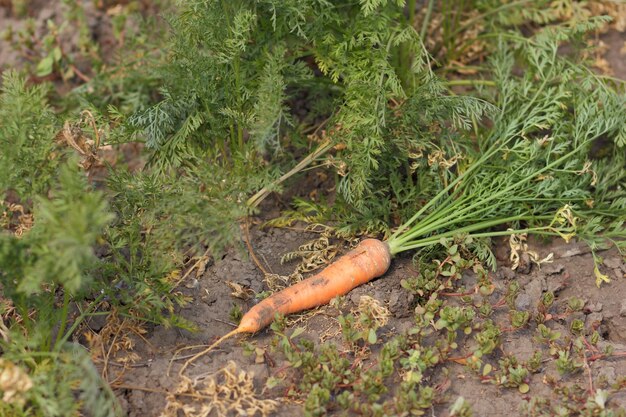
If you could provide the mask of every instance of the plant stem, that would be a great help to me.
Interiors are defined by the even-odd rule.
[[[423,43],[424,43],[426,34],[430,21],[430,19],[434,3],[434,0],[429,0],[428,3],[427,10],[423,20],[422,25],[420,32],[420,38]]]
[[[447,39],[452,38],[459,34],[470,27],[477,22],[487,17],[505,10],[526,4],[531,2],[533,0],[523,0],[501,5],[503,6],[491,9],[484,13],[468,20],[462,25],[455,30],[448,34]]]
[[[499,144],[497,139],[491,149],[485,152],[482,157],[472,164],[460,175],[428,202],[415,214],[406,222],[397,229],[389,240],[397,239],[400,235],[406,232],[414,222],[418,219],[429,209],[439,201],[443,199],[449,200],[451,198],[447,193],[460,183],[474,171],[484,163],[493,155],[503,147],[510,139]]]
[[[243,112],[243,103],[241,102],[243,94],[240,90],[241,86],[240,61],[239,57],[234,59],[234,61],[235,85],[235,89],[238,95],[238,100],[239,113],[242,114]],[[238,148],[239,152],[244,153],[243,132],[243,127],[240,120],[237,123],[237,140]]]
[[[398,67],[399,77],[404,88],[406,91],[414,86],[414,81],[411,72],[411,65],[410,63],[412,58],[411,49],[401,45],[397,48]],[[403,19],[405,24],[413,28],[415,17],[415,12],[417,0],[409,0],[407,5],[408,9],[408,19],[402,11]]]
[[[455,71],[462,70],[472,70],[478,72],[484,72],[489,71],[489,69],[485,67],[474,65],[449,65],[447,66],[437,70],[437,73],[442,75],[442,79],[444,74]]]
[[[460,175],[440,192],[405,223],[399,227],[389,240],[399,239],[405,241],[410,239],[414,234],[409,230],[412,224],[430,208],[438,202],[444,203],[453,201],[454,194],[460,194],[469,181],[464,180],[493,156],[504,148],[517,135],[513,134],[505,135],[506,140],[496,139],[490,148],[485,151],[480,159],[473,163]],[[499,192],[492,195],[483,201],[478,200],[478,204],[483,204],[500,196],[504,192],[509,191],[531,180],[534,177],[528,177],[523,180],[510,186]],[[585,141],[566,155],[547,165],[542,169],[535,173],[535,176],[549,169],[556,164],[574,155],[586,141]],[[530,101],[528,101],[520,114],[526,114],[532,106],[545,86],[547,79],[545,79]],[[458,185],[456,184],[461,184],[452,195],[447,194]],[[512,125],[516,124],[519,120],[514,120]],[[455,217],[459,218],[459,213],[455,213]],[[404,238],[399,236],[405,232]],[[475,204],[469,207],[475,207]]]
[[[468,86],[466,85],[472,86],[477,85],[496,86],[496,82],[489,80],[481,80],[463,79],[460,79],[456,80],[450,80],[445,82],[446,85],[451,86]]]
[[[414,22],[417,0],[408,0],[408,4],[409,20],[409,24],[412,26]]]
[[[90,315],[92,310],[96,308],[105,295],[106,294],[102,293],[91,302],[87,309],[80,314],[74,321],[70,327],[65,334],[59,333],[60,338],[58,338],[55,344],[54,351],[59,352],[62,348],[62,347],[67,341],[78,327],[85,319],[86,317]]]
[[[559,236],[559,234],[555,232],[550,232],[549,227],[539,227],[535,228],[531,228],[512,230],[483,232],[483,233],[468,234],[467,237],[478,238],[505,236],[509,236],[513,234],[531,233],[549,236]],[[458,231],[452,231],[442,234],[433,236],[415,241],[398,249],[396,253],[398,252],[410,250],[430,246],[436,244],[443,238],[448,238],[458,234]]]
[[[297,173],[301,171],[317,158],[325,153],[332,148],[332,143],[327,140],[318,146],[316,150],[304,158],[295,166],[289,171],[276,180],[272,182],[272,184],[264,187],[246,201],[246,205],[251,209],[255,208],[272,192],[275,187]]]
[[[64,292],[63,299],[63,303],[61,315],[61,322],[57,337],[57,340],[64,335],[66,328],[68,319],[69,311],[70,297],[69,292],[64,287],[63,292]]]
[[[482,165],[508,142],[510,138],[500,145],[495,146],[480,159],[474,163],[462,174],[446,188],[439,193],[391,236],[388,241],[392,254],[422,246],[425,241],[434,242],[433,237],[417,240],[412,240],[418,237],[445,227],[449,228],[455,224],[467,220],[464,216],[467,212],[472,217],[491,208],[490,203],[497,204],[499,198],[512,194],[522,186],[546,171],[553,168],[569,159],[580,151],[591,139],[584,140],[572,150],[522,179],[484,197],[473,195],[465,196],[461,199],[453,200],[455,194],[462,193],[463,187],[456,189],[453,194],[448,195],[448,191],[462,179],[466,179],[462,185],[465,185],[472,180],[465,178],[478,167]],[[493,226],[497,224],[502,224],[501,220],[488,220],[484,222],[441,234],[438,238],[464,232],[477,230]],[[432,212],[418,225],[410,227],[424,212],[439,200],[443,203],[449,202],[449,206],[442,210]],[[467,206],[462,207],[466,201],[471,201]],[[509,217],[510,221],[514,221],[516,217]],[[531,103],[536,98],[536,94]]]

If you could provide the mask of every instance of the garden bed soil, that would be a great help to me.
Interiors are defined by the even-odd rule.
[[[256,291],[263,290],[263,274],[243,252],[232,249],[222,258],[218,260],[199,277],[190,276],[180,289],[194,300],[178,313],[199,326],[197,334],[158,325],[146,335],[146,343],[138,339],[135,352],[140,358],[133,367],[122,371],[111,366],[109,374],[120,373],[118,394],[129,416],[159,416],[165,405],[165,393],[173,390],[178,383],[178,371],[184,361],[170,362],[180,348],[210,343],[231,330],[229,312],[235,303],[245,310],[252,305],[230,296],[233,291],[225,282],[231,281]],[[586,245],[558,240],[549,244],[531,243],[531,247],[543,257],[553,252],[555,261],[540,268],[534,266],[526,273],[511,271],[505,259],[497,271],[490,274],[496,289],[489,299],[494,304],[503,296],[511,281],[516,280],[520,285],[520,291],[515,301],[515,309],[536,315],[542,295],[549,290],[555,293],[555,301],[550,311],[555,318],[545,323],[549,328],[566,336],[570,335],[569,326],[575,318],[585,322],[585,334],[590,335],[595,328],[600,333],[599,350],[608,343],[618,352],[626,352],[626,263],[614,249],[599,253],[605,260],[600,270],[613,280],[596,288],[591,254]],[[522,394],[515,388],[503,388],[483,381],[465,366],[449,361],[428,372],[425,384],[440,387],[441,393],[433,415],[444,416],[458,396],[463,396],[471,405],[475,415],[489,417],[518,414],[521,404],[533,396],[541,396],[554,400],[558,397],[549,384],[552,379],[558,386],[607,387],[620,381],[620,377],[626,375],[626,358],[605,358],[590,362],[588,370],[561,377],[546,346],[534,340],[536,325],[531,318],[530,324],[518,330],[504,332],[501,347],[485,359],[497,368],[498,360],[510,353],[521,361],[529,360],[535,351],[542,351],[544,360],[541,370],[529,379],[530,392]],[[282,393],[263,389],[269,376],[283,378],[286,363],[279,353],[273,353],[270,347],[273,332],[265,330],[252,336],[237,337],[224,342],[218,349],[194,362],[185,373],[192,377],[213,374],[233,360],[238,368],[254,375],[255,389],[260,398],[275,398],[281,403],[274,416],[302,415],[302,404],[282,397]],[[342,309],[344,314],[357,304],[361,296],[368,295],[385,305],[393,316],[385,327],[379,330],[379,342],[371,349],[374,355],[384,341],[405,331],[413,325],[414,304],[412,295],[401,287],[400,280],[417,275],[410,257],[398,257],[384,276],[354,290],[346,296]],[[293,265],[280,265],[280,254],[293,250],[313,237],[309,233],[280,229],[261,230],[253,228],[251,235],[257,257],[267,261],[267,267],[274,273],[287,275],[292,272]],[[305,332],[300,336],[319,343],[321,336],[336,335],[327,341],[343,349],[337,308],[324,306],[292,328],[304,326]],[[510,329],[507,304],[494,310],[493,319],[503,329]],[[266,351],[266,360],[259,361],[254,355],[245,354],[242,339]],[[607,407],[626,407],[626,390],[613,394]],[[567,314],[567,305],[572,296],[586,301],[582,311]],[[473,345],[471,337],[459,338],[458,357],[468,353]],[[466,273],[462,280],[466,288],[473,288],[476,283],[474,273]],[[396,374],[388,384],[391,394],[400,381]],[[499,254],[504,255],[508,245],[504,240]],[[445,303],[458,304],[458,300],[451,297]],[[472,298],[477,301],[482,298],[476,293]]]

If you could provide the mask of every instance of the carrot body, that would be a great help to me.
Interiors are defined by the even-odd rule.
[[[220,338],[204,350],[196,354],[184,363],[179,371],[181,375],[192,362],[209,352],[225,340],[237,334],[258,332],[270,324],[274,319],[276,312],[284,315],[305,310],[330,302],[333,298],[347,293],[354,288],[384,274],[390,266],[391,260],[391,254],[387,243],[376,239],[365,239],[355,248],[314,276],[299,282],[265,299],[249,310],[242,318],[238,327]]]
[[[247,332],[254,333],[269,325],[274,319],[276,312],[285,315],[309,309],[330,302],[333,298],[347,293],[354,288],[384,274],[390,266],[391,256],[387,243],[376,239],[365,239],[357,247],[346,254],[317,274],[280,291],[260,302],[247,312],[242,318],[238,328],[238,333]]]

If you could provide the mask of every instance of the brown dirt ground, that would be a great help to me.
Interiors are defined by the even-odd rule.
[[[136,351],[141,358],[139,366],[125,370],[120,384],[141,389],[123,389],[117,390],[129,416],[158,416],[165,404],[164,393],[174,387],[181,361],[173,363],[169,377],[167,371],[175,351],[180,348],[212,341],[231,330],[229,312],[234,302],[246,309],[250,304],[234,299],[225,281],[233,281],[258,291],[262,288],[263,275],[254,264],[238,251],[231,250],[197,278],[197,287],[182,289],[195,300],[180,311],[181,315],[197,324],[201,330],[195,334],[159,326],[147,334],[147,343],[138,343]],[[556,260],[540,269],[534,268],[527,274],[515,273],[504,266],[492,275],[496,290],[489,300],[494,303],[503,295],[511,280],[517,280],[522,287],[516,302],[517,308],[533,311],[543,292],[550,290],[556,291],[556,299],[551,312],[555,315],[565,312],[568,299],[574,295],[586,301],[583,311],[558,319],[550,320],[547,326],[567,336],[569,323],[577,317],[585,321],[588,335],[593,325],[597,327],[603,338],[599,345],[610,343],[618,351],[626,351],[625,287],[626,263],[614,250],[601,253],[605,260],[603,271],[612,277],[612,282],[598,289],[594,282],[592,258],[585,245],[569,244],[559,241],[547,245],[531,244],[542,256],[553,252]],[[490,417],[517,414],[520,403],[532,396],[555,397],[544,378],[549,374],[562,384],[588,386],[588,375],[583,372],[561,378],[545,347],[533,341],[534,331],[524,328],[505,333],[501,350],[489,355],[487,361],[497,367],[497,360],[505,354],[513,354],[521,361],[529,359],[536,350],[541,350],[547,360],[540,373],[534,374],[529,382],[530,392],[525,395],[516,390],[483,383],[464,366],[451,362],[444,364],[449,372],[446,380],[439,364],[429,376],[428,384],[449,385],[434,410],[435,415],[447,415],[446,411],[458,396],[463,396],[471,405],[476,415]],[[356,304],[362,295],[369,295],[388,307],[394,317],[379,332],[383,341],[411,327],[414,304],[411,295],[400,286],[400,280],[415,275],[411,258],[401,257],[395,260],[385,276],[352,291],[347,297],[344,313]],[[255,387],[261,398],[265,381],[270,376],[280,377],[284,359],[277,353],[270,353],[271,360],[255,364],[255,358],[245,354],[240,340],[231,339],[211,354],[201,358],[187,370],[189,376],[212,374],[233,360],[241,369],[254,374]],[[272,229],[265,231],[254,229],[252,234],[257,256],[267,260],[269,268],[276,273],[289,274],[292,267],[278,264],[279,255],[311,239],[309,235],[295,231]],[[339,333],[338,312],[334,307],[321,307],[314,316],[298,324],[307,328],[303,336],[317,342],[322,334]],[[599,359],[591,363],[590,370],[595,388],[615,383],[626,371],[626,359]],[[274,396],[282,402],[275,416],[302,415],[301,405]],[[258,347],[268,350],[272,332],[267,330],[245,339]],[[510,328],[506,306],[496,310],[492,318],[502,328]],[[611,397],[609,407],[626,407],[626,392],[621,392]],[[472,344],[471,338],[460,338],[458,356],[463,356]],[[466,288],[472,288],[476,281],[474,274],[466,274],[463,279]],[[341,347],[340,336],[329,340]],[[392,387],[400,381],[397,376],[391,383]],[[157,391],[148,393],[145,388]]]
[[[43,38],[49,33],[48,22],[53,22],[59,29],[57,38],[63,52],[65,65],[71,62],[75,69],[73,78],[62,80],[57,71],[43,78],[31,76],[32,82],[51,81],[55,87],[58,94],[64,94],[93,76],[94,58],[82,49],[80,42],[80,32],[74,21],[68,21],[70,7],[61,0],[0,0],[0,73],[11,68],[21,69],[27,67],[34,74],[34,68],[47,52],[42,42]],[[97,47],[97,55],[104,65],[115,62],[116,53],[125,46],[125,36],[135,28],[136,23],[132,18],[125,21],[124,34],[116,38],[113,27],[113,22],[116,16],[134,10],[145,16],[158,16],[158,6],[155,1],[145,0],[132,1],[128,0],[105,0],[91,1],[77,0],[84,15],[84,20],[90,39]],[[19,51],[12,44],[19,41],[17,34],[25,30],[30,24],[33,28],[34,37],[28,41],[32,43],[29,48]],[[21,10],[12,7],[11,3],[28,5]],[[6,34],[12,32],[12,39]]]
[[[118,366],[127,352],[120,352],[111,362],[107,370],[110,382],[115,378],[116,393],[129,417],[159,416],[166,402],[165,394],[175,389],[178,382],[177,372],[183,361],[171,361],[176,351],[181,348],[210,342],[231,330],[229,312],[234,304],[240,304],[245,311],[251,304],[233,298],[226,281],[236,282],[255,291],[263,290],[263,275],[242,250],[230,249],[224,257],[212,263],[201,276],[190,275],[181,286],[181,291],[192,298],[192,302],[177,313],[199,326],[197,334],[161,326],[152,327],[144,337],[135,337],[136,363],[126,368]],[[490,300],[495,303],[503,294],[510,281],[517,280],[522,288],[516,302],[517,309],[533,311],[542,294],[549,290],[555,291],[556,299],[551,311],[556,317],[565,311],[568,298],[576,296],[586,301],[584,311],[548,321],[548,327],[565,335],[569,334],[568,326],[575,317],[584,321],[586,329],[597,328],[603,338],[598,345],[612,344],[616,352],[626,352],[626,263],[614,250],[600,253],[604,258],[603,272],[611,276],[612,282],[598,289],[594,283],[592,256],[583,246],[556,241],[549,244],[530,243],[542,255],[555,253],[554,263],[533,269],[525,274],[513,272],[507,268],[506,261],[491,276],[496,289]],[[590,377],[595,388],[618,382],[626,373],[626,358],[601,359],[591,362],[589,372],[579,372],[570,376],[560,377],[545,347],[532,340],[533,332],[527,328],[504,333],[502,348],[486,358],[497,368],[497,360],[507,353],[515,354],[521,360],[527,359],[537,350],[543,350],[547,360],[539,373],[532,375],[529,394],[483,382],[463,366],[453,362],[438,366],[427,374],[427,384],[443,387],[431,415],[448,415],[448,409],[458,396],[463,396],[471,405],[475,416],[518,415],[519,405],[533,396],[556,397],[552,390],[546,383],[549,375],[562,384],[588,386]],[[346,298],[344,313],[356,304],[362,295],[369,295],[387,306],[393,315],[389,323],[379,331],[379,343],[410,328],[415,304],[412,296],[399,285],[401,280],[415,275],[411,258],[401,256],[393,261],[391,269],[385,276],[354,290]],[[274,376],[281,378],[284,359],[268,350],[272,361],[256,362],[254,357],[245,356],[240,337],[225,342],[219,349],[195,362],[186,373],[192,376],[214,373],[233,360],[240,369],[254,374],[255,389],[260,397],[270,397],[281,401],[276,416],[302,415],[302,405],[285,399],[280,392],[263,390],[267,377]],[[261,230],[257,227],[251,227],[252,243],[257,255],[273,273],[290,274],[294,265],[280,265],[280,256],[312,238],[310,233],[280,229]],[[334,307],[321,307],[315,314],[306,316],[298,325],[307,328],[302,336],[319,343],[320,336],[339,331],[336,317],[340,314]],[[609,45],[605,57],[610,61],[615,77],[626,79],[626,62],[623,49],[626,35],[612,30],[602,38]],[[59,19],[59,2],[33,2],[28,13],[42,31],[46,19]],[[11,50],[6,42],[0,40],[0,70],[21,65],[22,59]],[[104,47],[114,42],[104,26],[96,24],[103,15],[89,5],[94,35],[99,36]],[[11,14],[6,2],[0,1],[0,31],[12,24],[18,27],[23,23]],[[268,330],[244,339],[259,347],[268,347],[272,337]],[[626,392],[620,391],[611,397],[608,408],[626,407]],[[493,318],[503,328],[509,327],[507,307],[495,310]],[[461,337],[459,341],[459,356],[467,352],[472,343],[471,338]],[[466,274],[463,279],[465,286],[470,289],[477,279],[471,274]],[[506,251],[506,244],[502,241],[496,251],[503,255]],[[399,382],[397,375],[390,382],[390,392]],[[341,339],[336,337],[329,340],[341,347]],[[91,325],[96,331],[103,325],[94,321]],[[443,371],[444,366],[449,372],[445,378]],[[458,301],[451,298],[448,302],[453,304]]]

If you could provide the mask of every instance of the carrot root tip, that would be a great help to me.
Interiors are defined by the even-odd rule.
[[[225,340],[235,335],[243,332],[243,329],[237,328],[222,336],[216,341],[204,350],[198,353],[186,361],[181,368],[178,375],[182,375],[188,366],[195,361],[201,357],[209,353],[216,347],[222,343]]]

